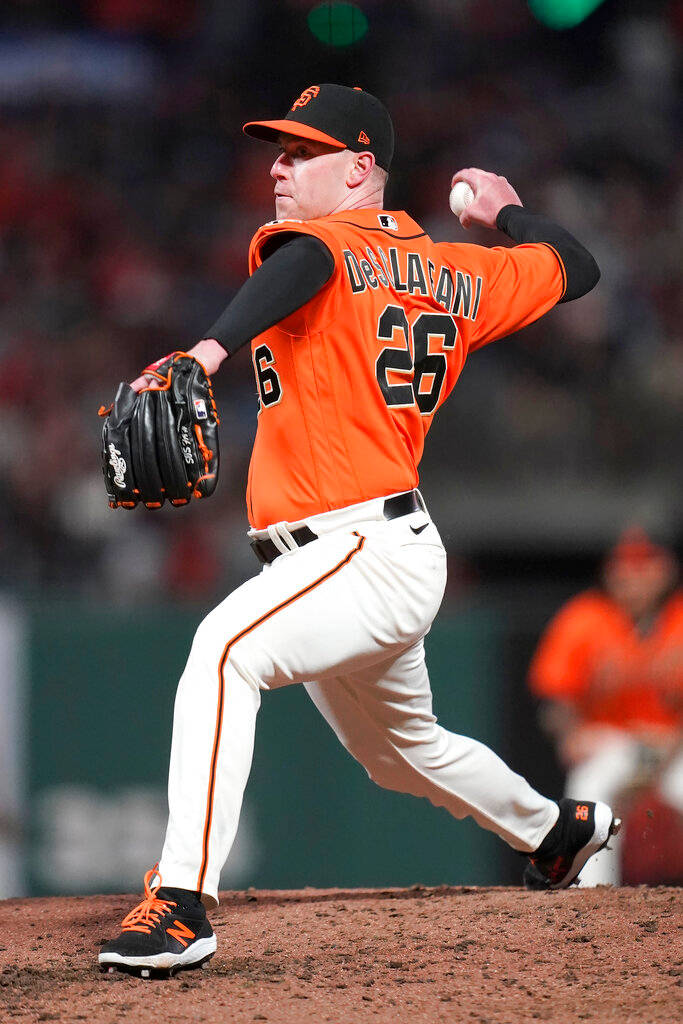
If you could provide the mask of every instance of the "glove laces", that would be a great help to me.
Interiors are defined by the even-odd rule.
[[[156,894],[160,887],[162,879],[158,872],[158,864],[144,875],[144,884],[145,898],[123,919],[121,927],[125,931],[135,931],[149,934],[159,921],[160,917],[168,912],[169,908],[177,906],[175,902],[158,898]],[[152,887],[150,883],[155,874],[158,878],[158,884]]]

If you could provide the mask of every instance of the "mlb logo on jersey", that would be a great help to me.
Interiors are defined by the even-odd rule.
[[[397,230],[398,228],[397,222],[393,216],[386,214],[381,214],[377,217],[382,228],[393,230]]]
[[[198,420],[202,420],[207,418],[207,412],[206,405],[204,399],[195,399],[194,401],[195,415]]]

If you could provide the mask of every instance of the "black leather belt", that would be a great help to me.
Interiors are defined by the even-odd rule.
[[[394,496],[385,500],[383,508],[384,519],[391,520],[420,510],[425,511],[425,507],[418,490],[412,490]],[[271,564],[282,552],[270,538],[260,539],[252,538],[250,544],[256,556],[262,564]],[[307,525],[289,532],[298,547],[301,547],[319,538]]]

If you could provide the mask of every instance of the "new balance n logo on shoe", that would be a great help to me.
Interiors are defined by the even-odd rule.
[[[175,920],[172,927],[170,926],[166,928],[167,934],[172,936],[178,940],[184,947],[187,947],[188,941],[195,938],[195,933],[188,928],[181,922]]]

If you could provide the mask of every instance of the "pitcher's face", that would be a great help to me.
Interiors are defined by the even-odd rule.
[[[355,154],[320,142],[284,135],[280,137],[281,152],[269,172],[275,181],[274,191],[277,220],[288,219],[308,220],[328,215],[340,208],[348,192],[346,182],[348,173],[354,162]]]

